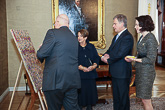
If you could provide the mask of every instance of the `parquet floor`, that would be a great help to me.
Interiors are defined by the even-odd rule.
[[[157,72],[156,78],[154,84],[152,94],[153,92],[153,97],[165,97],[165,68],[160,67],[156,67],[156,74]],[[29,107],[28,106],[28,105],[30,101],[30,95],[25,95],[25,91],[23,92],[16,92],[14,96],[14,99],[12,105],[11,110],[24,110]],[[112,92],[111,87],[107,87],[109,88],[107,89],[104,87],[98,87],[98,93],[99,99],[108,99],[112,98]],[[9,92],[7,96],[0,102],[0,110],[8,110],[8,108],[11,98],[12,92]],[[40,103],[39,105],[39,100],[36,100],[32,110],[40,110],[41,108]],[[132,88],[130,91],[130,95],[131,93],[130,97],[135,97],[135,95],[133,95],[133,93],[135,93],[135,88]]]

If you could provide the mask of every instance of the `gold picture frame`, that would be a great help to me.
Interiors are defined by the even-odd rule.
[[[98,35],[98,40],[96,41],[90,41],[90,43],[94,44],[94,46],[98,49],[104,49],[106,46],[105,33],[104,29],[105,31],[104,26],[105,28],[104,17],[104,11],[105,11],[104,7],[105,9],[104,4],[104,0],[98,0],[98,33],[97,31]],[[52,26],[54,29],[54,25],[56,17],[59,15],[59,0],[52,0]]]

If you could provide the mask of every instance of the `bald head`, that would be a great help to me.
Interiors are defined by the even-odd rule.
[[[60,28],[61,26],[65,26],[69,27],[69,20],[68,16],[64,14],[61,14],[57,16],[55,23],[55,28]]]

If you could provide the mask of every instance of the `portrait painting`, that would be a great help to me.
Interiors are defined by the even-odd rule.
[[[78,31],[82,29],[87,29],[89,32],[88,40],[95,45],[96,48],[101,48],[99,49],[105,48],[104,28],[104,0],[52,0],[52,21],[54,25],[56,17],[60,14],[65,14],[68,16],[69,20],[69,28],[77,38],[78,35]]]

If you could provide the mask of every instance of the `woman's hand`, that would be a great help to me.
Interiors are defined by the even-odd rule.
[[[131,62],[134,61],[134,58],[129,58],[125,57],[125,59],[127,62]]]
[[[97,66],[96,62],[95,64],[94,62],[93,65],[88,67],[89,72],[90,71],[94,70]]]
[[[79,65],[78,69],[84,71],[85,72],[89,72],[89,69],[88,68],[81,65]]]
[[[79,65],[79,69],[83,71],[84,72],[89,72],[93,70],[97,67],[97,64],[95,62],[93,65],[88,67],[88,68],[81,65]]]
[[[82,71],[87,72],[89,72],[89,69],[87,67],[83,67]]]
[[[90,66],[89,65],[88,70],[91,71],[96,68],[94,66]]]

